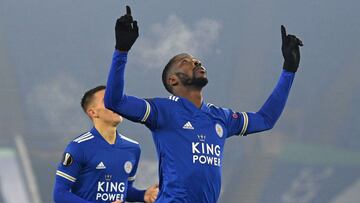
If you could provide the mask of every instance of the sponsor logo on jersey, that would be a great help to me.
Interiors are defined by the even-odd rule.
[[[106,174],[105,177],[106,182],[107,181],[111,181],[112,175],[110,174]]]
[[[223,129],[221,125],[217,123],[216,122],[215,129],[217,134],[221,139],[223,135]]]
[[[106,167],[103,162],[100,162],[96,167],[96,169],[106,169]]]
[[[97,185],[97,189],[96,198],[97,201],[112,202],[119,200],[122,202],[124,201],[124,193],[126,190],[126,184],[123,182],[108,182],[110,181],[102,182],[104,181],[99,181]]]
[[[192,160],[193,164],[211,165],[216,166],[221,166],[221,149],[220,145],[210,144],[206,142],[206,136],[202,134],[198,135],[197,136],[199,140],[198,142],[192,142],[192,152],[193,156]]]
[[[64,153],[62,163],[64,166],[69,166],[73,163],[73,159],[70,153]]]
[[[126,161],[124,165],[124,169],[127,174],[129,174],[131,172],[132,168],[133,167],[131,162],[130,161]]]
[[[189,120],[188,122],[184,124],[183,129],[189,129],[194,130],[194,128],[190,122]]]
[[[197,135],[200,142],[205,142],[206,136],[202,134],[198,135]]]

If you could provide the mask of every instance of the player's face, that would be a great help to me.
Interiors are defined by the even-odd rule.
[[[179,79],[184,86],[194,86],[200,88],[204,87],[208,82],[207,76],[206,73],[207,73],[201,62],[197,59],[190,55],[186,56],[178,59],[178,60],[175,64],[175,74]]]
[[[93,97],[93,104],[91,105],[91,109],[92,107],[94,111],[94,116],[104,122],[114,126],[118,125],[123,119],[121,116],[106,108],[105,107],[104,102],[104,98],[105,90],[101,90],[101,91],[96,92]]]

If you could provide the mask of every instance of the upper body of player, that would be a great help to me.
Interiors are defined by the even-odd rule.
[[[258,112],[237,112],[203,102],[202,89],[208,82],[205,69],[199,60],[189,54],[179,54],[172,58],[165,67],[162,76],[165,88],[173,95],[167,98],[142,99],[124,94],[124,73],[127,60],[127,53],[138,36],[138,29],[137,22],[132,19],[129,6],[127,8],[127,14],[118,19],[115,29],[116,33],[116,48],[109,74],[105,96],[105,106],[130,120],[145,124],[152,132],[159,160],[159,183],[160,190],[156,202],[204,202],[213,203],[217,201],[220,193],[221,183],[221,172],[224,144],[226,139],[234,135],[244,135],[272,129],[284,108],[300,59],[299,47],[303,43],[293,35],[287,35],[284,27],[282,25],[282,50],[285,61],[281,75],[277,85],[270,96]]]
[[[104,107],[104,100],[105,86],[99,86],[86,92],[81,102],[82,107],[93,123],[94,127],[89,131],[79,136],[70,142],[66,148],[61,162],[56,172],[56,177],[53,195],[55,203],[87,203],[98,202],[100,203],[133,201],[144,202],[153,202],[156,198],[158,190],[157,185],[151,186],[147,191],[143,190],[139,190],[133,187],[140,156],[140,147],[137,142],[118,133],[116,129],[117,125],[122,121],[122,117]]]

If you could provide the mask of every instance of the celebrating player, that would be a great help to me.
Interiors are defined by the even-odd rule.
[[[202,90],[208,82],[206,69],[198,59],[189,54],[180,54],[172,57],[164,69],[162,75],[162,80],[165,87],[172,95],[168,98],[141,99],[124,94],[124,73],[127,60],[127,54],[139,35],[137,22],[132,19],[130,8],[127,6],[127,13],[117,20],[115,28],[116,42],[112,63],[109,74],[105,96],[105,107],[133,121],[143,123],[151,130],[159,159],[159,186],[160,190],[156,202],[167,203],[167,202],[212,203],[217,201],[220,193],[222,160],[225,140],[234,135],[244,136],[253,133],[268,130],[274,126],[284,107],[296,72],[298,68],[300,59],[299,47],[303,43],[295,36],[286,34],[285,27],[281,26],[282,42],[282,51],[284,59],[283,71],[275,88],[270,96],[258,112],[237,112],[210,104],[203,101]]]
[[[117,132],[116,128],[118,124],[122,122],[122,117],[115,113],[105,108],[104,101],[105,86],[99,86],[86,92],[81,101],[81,106],[92,122],[94,126],[90,131],[81,135],[69,143],[63,155],[63,159],[56,172],[56,179],[53,196],[56,203],[89,203],[93,202],[106,203],[112,202],[117,203],[128,201],[145,202],[151,203],[156,199],[158,191],[158,185],[154,185],[146,190],[139,190],[133,187],[136,172],[138,165],[140,154],[140,148],[138,142],[124,136]]]

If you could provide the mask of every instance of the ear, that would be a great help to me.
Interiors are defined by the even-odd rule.
[[[178,77],[176,77],[175,73],[174,75],[170,75],[168,79],[168,84],[172,87],[177,86],[179,84],[179,80]]]
[[[88,116],[92,119],[94,118],[98,118],[97,111],[96,113],[95,109],[91,108],[88,108],[87,112]]]

